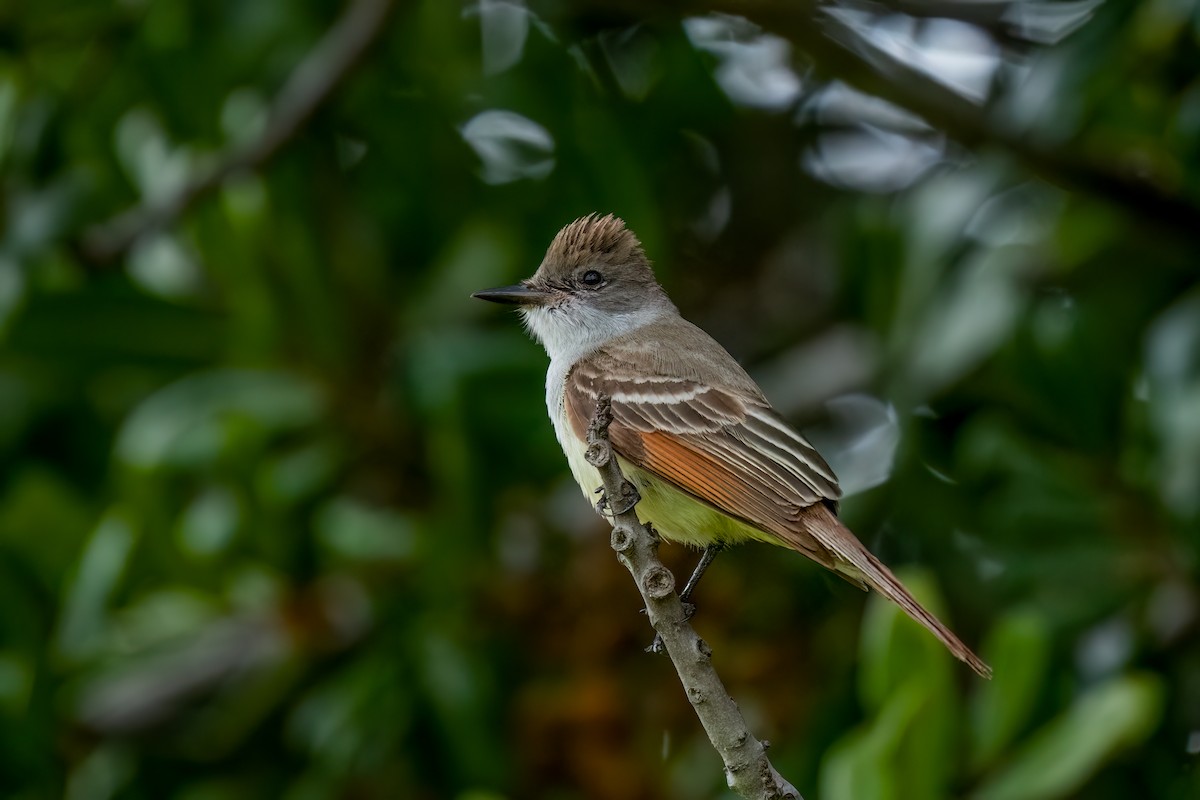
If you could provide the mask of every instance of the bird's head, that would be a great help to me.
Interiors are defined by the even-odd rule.
[[[535,274],[517,285],[475,292],[472,297],[518,306],[526,324],[552,357],[577,357],[675,310],[657,281],[638,239],[618,217],[592,215],[578,219],[565,227],[555,237]]]

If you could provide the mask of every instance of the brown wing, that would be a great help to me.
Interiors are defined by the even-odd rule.
[[[991,670],[942,623],[919,604],[893,574],[820,501],[838,499],[841,493],[833,472],[809,443],[788,426],[757,393],[720,388],[706,382],[659,374],[642,363],[632,370],[628,359],[610,349],[581,360],[567,376],[564,402],[574,434],[584,439],[600,393],[611,397],[614,420],[609,430],[614,448],[622,457],[727,514],[777,536],[781,542],[856,582],[865,582],[897,604],[944,643],[951,652],[986,678]]]
[[[565,404],[575,433],[583,437],[600,393],[609,394],[615,418],[609,432],[615,449],[621,456],[723,512],[788,540],[804,531],[799,519],[803,509],[823,500],[836,500],[841,494],[833,472],[815,450],[760,399],[692,380],[636,371],[618,357],[606,352],[580,361],[566,378]],[[829,567],[828,558],[816,545],[798,548]]]

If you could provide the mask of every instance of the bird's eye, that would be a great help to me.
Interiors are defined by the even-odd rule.
[[[588,270],[582,277],[582,283],[588,286],[593,287],[600,285],[604,279],[598,271],[592,270]]]

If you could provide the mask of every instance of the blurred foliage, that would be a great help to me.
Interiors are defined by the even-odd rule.
[[[331,93],[317,98],[321,70],[293,73],[345,10],[309,0],[259,2],[18,0],[0,8],[0,795],[15,798],[685,798],[724,797],[722,772],[667,663],[641,652],[650,637],[633,588],[608,548],[606,530],[571,484],[543,409],[544,357],[511,317],[466,296],[531,273],[558,227],[588,211],[618,212],[640,235],[677,304],[742,359],[782,411],[809,431],[853,491],[843,515],[878,554],[907,573],[965,640],[981,644],[997,675],[984,685],[888,607],[865,599],[796,555],[750,546],[722,557],[700,590],[698,628],[714,645],[716,665],[782,772],[810,798],[1187,798],[1200,796],[1200,246],[1200,4],[1194,2],[960,2],[933,0],[679,4],[641,19],[634,3],[401,3]],[[160,225],[135,226],[128,250],[104,250],[125,209],[171,207]],[[316,97],[316,112],[279,128],[273,98],[283,90]],[[772,29],[706,11],[740,6]],[[220,181],[213,171],[243,152],[259,153]],[[684,570],[692,554],[664,549],[671,566]],[[253,150],[270,133],[281,147]]]
[[[898,609],[875,597],[868,607],[861,645],[859,697],[863,708],[871,714],[869,723],[835,743],[823,759],[820,796],[829,800],[873,797],[956,797],[964,786],[976,784],[967,796],[981,800],[1028,800],[1063,797],[1080,788],[1108,757],[1144,742],[1161,719],[1164,687],[1160,676],[1147,671],[1132,671],[1108,677],[1081,693],[1062,714],[1031,730],[1030,720],[1048,675],[1049,630],[1042,615],[1012,612],[1005,616],[985,641],[983,651],[997,670],[996,679],[962,698],[951,675],[951,665],[934,642],[913,627]],[[926,577],[913,576],[906,582],[933,607],[941,607]]]

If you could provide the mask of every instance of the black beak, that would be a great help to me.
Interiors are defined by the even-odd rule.
[[[503,304],[527,306],[543,305],[551,299],[552,294],[521,284],[484,290],[473,293],[471,297]]]

